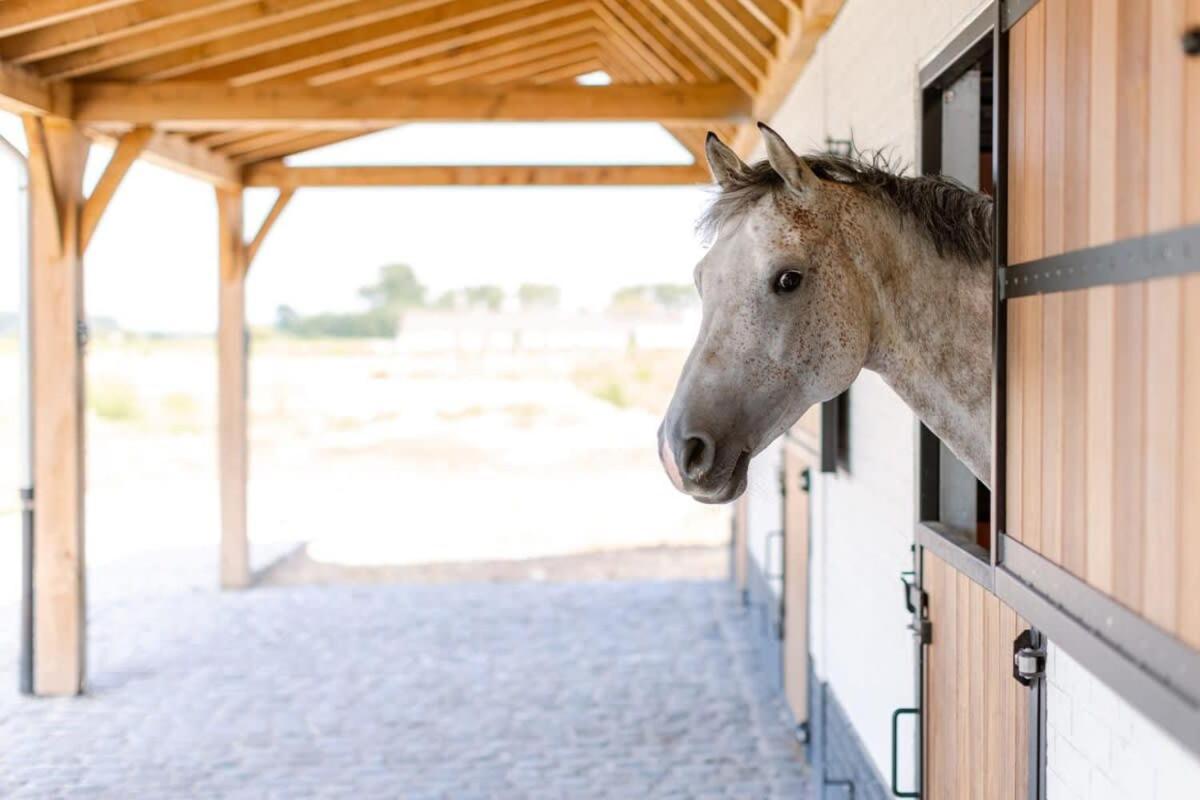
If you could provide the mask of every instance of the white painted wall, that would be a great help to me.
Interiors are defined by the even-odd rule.
[[[1121,698],[1063,650],[1051,643],[1048,649],[1047,672],[1047,800],[1194,800],[1200,796],[1200,761]]]

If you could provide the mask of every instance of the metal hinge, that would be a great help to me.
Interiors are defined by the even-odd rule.
[[[811,470],[806,468],[800,473],[799,482],[799,487],[802,492],[809,493],[811,490]]]
[[[1046,657],[1047,653],[1041,635],[1032,629],[1027,629],[1014,640],[1013,647],[1013,678],[1026,687],[1045,677]]]
[[[919,639],[921,644],[931,644],[931,621],[925,618],[925,610],[927,606],[927,593],[915,584],[915,571],[905,571],[900,574],[904,588],[905,604],[909,613],[913,615],[914,621],[907,626]]]
[[[89,340],[89,328],[88,323],[84,320],[78,320],[76,326],[76,330],[77,346],[78,350],[82,351],[86,350]]]

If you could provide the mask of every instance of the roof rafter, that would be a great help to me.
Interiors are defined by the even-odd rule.
[[[9,36],[32,30],[112,8],[130,5],[140,0],[9,0],[0,11],[0,37]]]

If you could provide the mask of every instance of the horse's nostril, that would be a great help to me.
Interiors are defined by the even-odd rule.
[[[715,443],[710,436],[702,432],[698,432],[689,435],[685,440],[683,465],[683,472],[690,480],[699,481],[711,468],[715,459]]]

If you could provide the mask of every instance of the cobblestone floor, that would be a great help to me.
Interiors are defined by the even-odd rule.
[[[225,595],[195,588],[140,598],[132,592],[92,605],[90,694],[78,699],[32,700],[17,696],[11,644],[15,631],[6,623],[0,668],[0,797],[7,798],[452,798],[806,798],[806,775],[777,701],[768,695],[741,610],[722,581],[621,582],[272,587]]]

